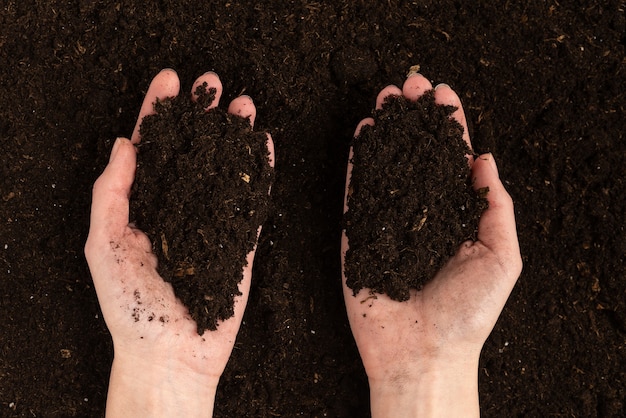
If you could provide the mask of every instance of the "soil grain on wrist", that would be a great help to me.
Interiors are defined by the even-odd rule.
[[[269,164],[266,133],[253,132],[248,120],[216,108],[204,110],[215,98],[215,89],[206,92],[206,84],[197,88],[198,102],[193,102],[187,97],[178,97],[155,102],[155,114],[145,117],[142,122],[136,178],[131,198],[131,217],[139,228],[148,234],[159,262],[158,270],[163,279],[171,283],[177,296],[188,309],[201,336],[205,330],[216,330],[219,320],[226,320],[234,315],[234,297],[240,294],[238,285],[242,279],[242,268],[247,264],[246,257],[256,244],[258,227],[266,220],[269,208],[268,191],[274,174]]]
[[[432,89],[414,102],[395,96],[389,97],[380,109],[373,111],[375,125],[365,125],[353,142],[353,166],[348,195],[348,208],[344,220],[349,246],[345,259],[346,284],[356,293],[366,287],[373,292],[386,294],[394,300],[403,301],[408,300],[410,288],[420,290],[443,266],[464,240],[476,240],[479,218],[488,205],[485,197],[487,190],[473,190],[466,155],[473,153],[462,137],[464,128],[450,116],[456,108],[436,104]]]

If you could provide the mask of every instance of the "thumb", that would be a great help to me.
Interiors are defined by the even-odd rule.
[[[129,201],[130,191],[134,180],[136,165],[136,151],[134,146],[127,138],[118,138],[113,146],[109,162],[103,173],[96,181],[93,188],[90,229],[90,238],[99,237],[108,240],[112,234],[117,234],[129,224]]]
[[[492,153],[482,155],[475,160],[472,166],[472,173],[474,180],[474,189],[478,189],[488,187],[489,191],[486,196],[490,206],[482,215],[479,223],[478,234],[478,240],[491,250],[506,267],[517,271],[517,276],[521,271],[521,260],[516,228],[513,202],[499,178],[498,170]]]

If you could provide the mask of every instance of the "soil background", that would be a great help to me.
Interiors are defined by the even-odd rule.
[[[40,417],[103,416],[112,348],[83,255],[92,183],[102,170],[102,158],[117,135],[130,135],[149,81],[163,67],[176,68],[187,92],[196,76],[214,69],[224,82],[224,103],[243,92],[253,97],[258,108],[257,129],[271,131],[276,145],[276,175],[272,193],[274,209],[261,234],[248,309],[238,339],[218,392],[215,416],[286,417],[359,417],[368,415],[368,386],[347,321],[341,293],[339,252],[343,186],[349,142],[356,123],[371,112],[377,92],[388,83],[401,84],[410,66],[418,63],[429,79],[450,84],[463,100],[476,152],[493,151],[506,186],[514,199],[524,263],[523,274],[483,351],[480,366],[480,394],[483,416],[604,417],[626,416],[626,264],[625,202],[626,198],[626,97],[626,22],[623,1],[460,2],[456,1],[254,1],[62,1],[4,0],[0,12],[0,416]]]

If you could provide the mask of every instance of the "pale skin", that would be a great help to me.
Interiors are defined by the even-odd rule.
[[[481,349],[497,320],[521,272],[522,264],[516,230],[513,203],[500,180],[493,156],[486,153],[475,159],[467,155],[475,188],[489,187],[489,206],[480,219],[477,242],[464,242],[456,254],[433,279],[420,291],[413,290],[407,302],[397,302],[384,295],[371,293],[369,289],[363,289],[355,295],[346,285],[345,274],[343,279],[344,297],[350,323],[369,381],[372,417],[476,417],[480,415],[478,396],[478,363]],[[411,74],[402,87],[388,86],[378,94],[376,105],[379,109],[388,95],[402,95],[411,100],[415,100],[426,91],[432,89],[431,83],[420,74]],[[458,96],[445,83],[435,87],[435,102],[459,108],[452,116],[464,127],[464,139],[471,148],[466,119]],[[347,193],[352,167],[349,162],[347,173],[345,211],[349,204]],[[344,231],[342,238],[342,263],[349,245]],[[369,117],[358,124],[356,136],[363,125],[375,123]]]
[[[180,83],[174,70],[163,70],[153,80],[146,95],[131,139],[118,138],[112,150],[109,164],[94,185],[90,231],[85,251],[105,320],[113,339],[115,353],[107,398],[107,416],[167,417],[172,416],[199,417],[212,415],[216,389],[233,347],[248,297],[254,252],[248,253],[248,266],[242,271],[241,296],[235,298],[235,316],[219,323],[218,329],[199,336],[187,310],[175,297],[171,286],[158,275],[149,239],[129,222],[129,200],[136,167],[136,145],[140,143],[139,127],[143,117],[153,112],[154,100],[179,95]],[[489,187],[489,207],[480,220],[478,242],[464,242],[456,255],[422,291],[413,291],[408,302],[395,302],[383,295],[373,295],[365,288],[355,295],[344,285],[344,295],[351,327],[369,379],[373,417],[456,416],[479,416],[477,377],[478,360],[482,346],[492,329],[522,269],[512,202],[499,179],[493,155],[487,154],[475,159],[468,156],[475,188]],[[432,87],[423,76],[416,74],[407,79],[402,89],[391,85],[383,90],[376,99],[379,108],[387,95],[403,95],[412,101]],[[459,98],[447,85],[438,85],[435,91],[436,102],[459,107],[453,115],[465,129],[464,139],[471,145],[464,113]],[[228,112],[248,118],[253,125],[257,111],[250,97],[243,96],[231,101]],[[223,87],[215,73],[207,73],[197,79],[192,89],[204,82],[218,91],[213,106],[218,106]],[[137,308],[164,320],[136,320],[132,313]],[[271,166],[275,160],[273,142],[268,134]],[[342,259],[349,245],[344,233],[342,240]],[[357,128],[357,134],[364,124],[373,124],[373,119],[364,119]],[[352,166],[348,164],[346,190],[349,183]]]
[[[114,359],[111,372],[106,412],[108,417],[140,416],[145,417],[208,417],[212,415],[217,384],[232,351],[248,298],[255,250],[247,255],[248,264],[243,270],[239,289],[242,295],[235,298],[234,316],[219,323],[217,330],[198,335],[195,322],[190,318],[187,310],[175,296],[171,285],[163,280],[156,271],[157,261],[147,236],[129,223],[129,196],[135,173],[137,152],[135,145],[140,143],[139,127],[143,118],[153,112],[153,104],[156,100],[179,95],[180,84],[177,74],[172,70],[167,69],[160,72],[153,80],[146,95],[131,139],[118,138],[113,147],[109,164],[94,185],[90,229],[85,251],[104,318],[114,341]],[[247,118],[254,124],[256,109],[250,97],[242,96],[232,100],[227,112]],[[218,106],[223,87],[217,75],[210,72],[198,77],[191,90],[204,82],[217,90],[216,99],[210,107]],[[268,134],[268,148],[270,152],[270,165],[274,164],[273,142]],[[132,314],[136,308],[144,315],[137,322]],[[151,313],[155,319],[151,321],[146,320]]]

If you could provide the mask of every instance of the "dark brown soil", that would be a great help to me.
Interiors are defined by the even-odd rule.
[[[91,186],[104,167],[100,160],[118,135],[130,135],[150,79],[164,67],[176,68],[185,87],[207,70],[218,72],[224,84],[224,104],[242,92],[254,98],[258,111],[256,130],[271,132],[276,146],[275,182],[272,187],[273,212],[264,224],[255,261],[252,287],[244,322],[218,392],[215,416],[286,417],[367,417],[368,386],[346,318],[341,289],[340,243],[345,173],[349,144],[357,122],[371,112],[377,92],[389,83],[401,84],[408,68],[416,63],[433,82],[448,82],[463,101],[475,150],[494,153],[502,179],[514,200],[525,269],[481,355],[480,398],[484,417],[613,417],[626,415],[626,230],[626,118],[626,22],[623,1],[554,2],[361,1],[283,2],[179,1],[139,2],[6,0],[0,9],[0,286],[0,415],[26,417],[103,416],[112,348],[83,255],[89,217]]]
[[[218,322],[234,315],[234,297],[240,294],[238,285],[242,278],[242,268],[247,265],[246,255],[256,246],[258,229],[267,218],[272,169],[269,164],[266,133],[252,132],[249,120],[226,113],[221,107],[205,111],[215,97],[215,89],[206,92],[206,83],[197,88],[198,102],[192,102],[186,94],[154,104],[155,114],[144,118],[140,129],[142,141],[139,145],[138,167],[132,195],[131,218],[150,238],[159,261],[159,274],[173,286],[175,294],[188,308],[191,316],[196,322],[200,336],[207,330],[216,330]]]
[[[374,125],[365,125],[353,142],[353,166],[348,197],[348,210],[344,217],[349,247],[345,259],[346,284],[356,293],[365,287],[376,293],[385,293],[393,299],[401,301],[409,300],[409,289],[421,289],[457,251],[463,241],[476,240],[480,215],[489,206],[485,196],[489,189],[474,190],[466,156],[473,154],[463,137],[463,127],[450,116],[457,108],[435,104],[432,89],[414,102],[398,97],[387,98],[381,109],[373,112]]]

